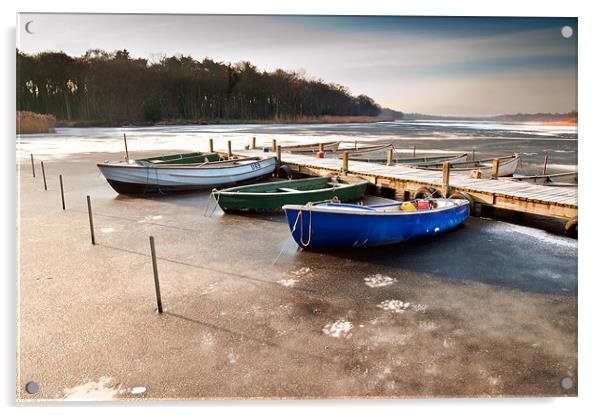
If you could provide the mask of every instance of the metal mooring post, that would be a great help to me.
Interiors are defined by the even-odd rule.
[[[65,210],[65,203],[64,192],[62,175],[59,175],[60,188],[62,207],[62,209]]]
[[[152,236],[149,237],[151,253],[153,270],[155,289],[157,305],[157,310],[160,315],[163,311],[162,303],[161,299],[159,279],[158,272],[156,256],[154,237]]]
[[[32,173],[34,178],[36,177],[35,172],[34,158],[33,154],[30,154],[32,170]]]
[[[87,197],[87,203],[89,220],[91,236],[91,242],[94,246],[95,244],[95,240],[94,229],[92,211],[90,196],[88,194]]]
[[[41,168],[43,176],[44,188],[46,191],[47,189],[47,184],[46,179],[44,166],[44,162],[42,160],[41,163]]]

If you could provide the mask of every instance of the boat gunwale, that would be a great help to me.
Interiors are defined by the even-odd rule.
[[[346,150],[351,157],[355,154],[360,154],[372,152],[381,150],[389,148],[394,148],[394,145],[391,143],[387,144],[380,144],[368,145],[363,147],[359,147],[340,148],[340,147],[336,150],[330,153],[343,154]]]
[[[241,159],[227,160],[202,163],[192,164],[187,165],[181,164],[150,164],[146,166],[137,164],[118,164],[114,162],[104,163],[97,163],[97,167],[120,168],[143,169],[192,169],[196,170],[201,169],[221,169],[245,166],[254,161],[261,162],[272,160],[277,161],[275,156],[263,158],[258,156],[254,157],[249,157]],[[237,166],[233,164],[234,162],[245,162],[244,164]],[[231,163],[233,165],[228,166],[227,163]]]
[[[246,175],[250,173],[249,171],[245,171],[238,173],[231,173],[223,175],[217,175],[203,176],[188,174],[184,174],[168,173],[167,175],[171,177],[177,177],[197,179],[208,179],[229,177],[236,176]],[[272,165],[267,165],[257,169],[250,171],[253,172],[259,172],[263,170],[270,169],[272,172],[274,169]]]
[[[396,216],[400,217],[414,215],[418,215],[438,213],[459,208],[463,206],[469,205],[469,201],[462,199],[453,199],[453,205],[444,207],[426,210],[420,210],[404,211],[400,209],[399,211],[382,211],[358,209],[355,211],[341,209],[339,211],[316,205],[286,205],[282,206],[282,210],[312,212],[330,214],[343,214],[369,216]],[[431,200],[436,201],[440,200],[449,201],[449,199],[428,199]],[[399,202],[400,205],[405,202]]]
[[[535,179],[552,178],[552,179],[557,178],[575,176],[579,175],[578,174],[578,170],[573,172],[556,173],[550,174],[535,175],[525,176],[514,176],[511,178],[512,180],[521,181],[531,180]]]
[[[253,187],[260,186],[263,184],[280,183],[278,182],[267,182],[258,184],[239,186],[213,192],[221,197],[222,195],[231,196],[237,195],[238,196],[261,196],[263,197],[270,196],[277,197],[275,196],[291,195],[291,193],[281,192],[248,192],[232,191],[235,189],[247,187]],[[352,178],[358,181],[357,183],[341,183],[341,186],[307,190],[299,190],[299,193],[308,194],[306,193],[314,194],[322,192],[326,192],[335,191],[339,189],[348,189],[363,186],[367,186],[370,182],[367,180],[360,178]],[[330,178],[332,177],[325,176],[321,177],[302,179],[299,180],[311,180],[320,181],[320,179]],[[290,181],[282,181],[282,183],[290,183]]]
[[[486,159],[454,163],[450,162],[450,170],[457,172],[474,170],[479,169],[492,169],[493,165],[480,165],[466,166],[464,165],[475,163],[480,164],[484,162],[493,162],[494,158],[490,159]],[[443,167],[443,163],[434,163],[430,164],[415,164],[417,165],[406,164],[405,166],[416,169],[434,171],[440,171]],[[497,158],[499,161],[499,167],[508,165],[508,164],[520,161],[520,155],[516,154],[514,155]]]
[[[170,154],[159,156],[154,156],[134,159],[134,161],[139,162],[144,161],[153,164],[158,164],[164,163],[165,165],[167,161],[179,161],[188,158],[203,156],[218,156],[219,158],[219,153],[214,151],[212,152],[206,152],[199,151],[195,152],[183,153],[174,154]],[[154,160],[159,160],[161,163],[158,163]],[[181,158],[175,158],[179,156]],[[181,157],[185,155],[187,157]],[[199,164],[198,162],[194,164]]]
[[[315,152],[310,150],[302,150],[294,151],[294,149],[299,149],[316,147],[320,148],[319,147],[321,143],[324,147],[336,146],[336,149],[332,150],[324,150],[327,151],[336,151],[341,143],[341,141],[329,141],[327,142],[321,142],[306,144],[297,144],[281,146],[281,150],[288,152],[292,150],[295,152]]]

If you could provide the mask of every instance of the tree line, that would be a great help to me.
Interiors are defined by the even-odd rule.
[[[110,53],[96,48],[76,58],[61,52],[47,52],[31,55],[17,50],[17,110],[54,115],[58,120],[83,121],[100,124],[155,122],[162,120],[214,121],[219,120],[256,120],[293,121],[297,119],[327,115],[342,116],[377,116],[382,108],[366,95],[353,96],[344,86],[307,78],[300,73],[278,69],[272,72],[260,71],[248,61],[232,64],[217,62],[208,58],[198,61],[188,56],[163,57],[156,62],[132,57],[126,49]]]

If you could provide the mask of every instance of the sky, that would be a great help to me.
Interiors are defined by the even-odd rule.
[[[383,106],[406,112],[447,115],[492,115],[513,113],[566,112],[577,110],[577,18],[521,18],[405,16],[304,16],[144,15],[36,14],[25,13],[19,16],[17,27],[17,46],[22,52],[61,51],[73,56],[81,56],[87,49],[98,48],[109,51],[128,49],[132,56],[156,60],[165,55],[184,54],[201,61],[205,57],[224,62],[249,61],[261,70],[271,71],[278,68],[303,72],[308,77],[345,85],[353,95],[366,94]]]

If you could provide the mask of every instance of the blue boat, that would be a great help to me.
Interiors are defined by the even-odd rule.
[[[428,201],[398,202],[366,206],[340,203],[327,203],[283,206],[293,238],[300,247],[310,249],[355,248],[394,244],[416,238],[438,235],[462,224],[469,217],[469,201],[462,199],[432,199]],[[411,203],[420,207],[415,210],[402,210],[403,203],[405,208]]]

